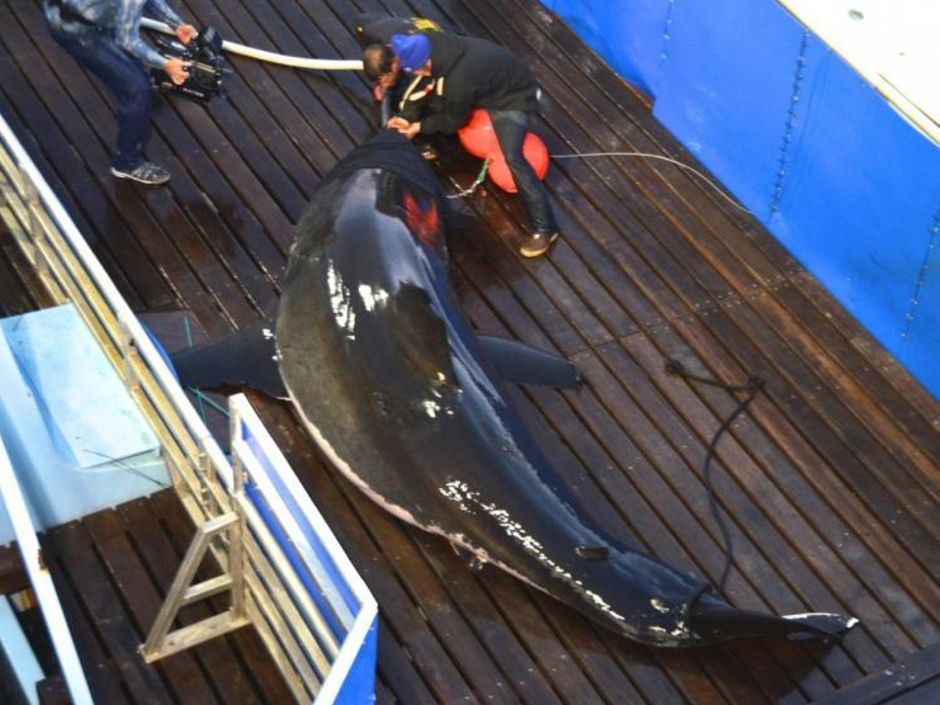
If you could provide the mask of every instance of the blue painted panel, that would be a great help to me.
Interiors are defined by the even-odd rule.
[[[242,437],[249,446],[257,460],[264,466],[268,476],[278,495],[287,507],[291,515],[297,523],[315,554],[319,569],[325,572],[317,578],[322,582],[329,581],[330,585],[342,599],[351,614],[358,613],[360,603],[344,579],[332,558],[308,520],[302,508],[298,505],[289,489],[284,484],[268,460],[261,447],[246,424],[242,424]]]
[[[245,485],[245,492],[284,553],[295,572],[326,621],[333,635],[340,641],[345,638],[346,632],[331,606],[325,598],[321,589],[313,579],[304,560],[297,551],[254,482],[249,480]]]
[[[325,618],[333,634],[342,642],[344,651],[350,648],[349,634],[325,598],[322,589],[311,576],[309,567],[285,532],[257,484],[249,477],[245,485],[246,494],[283,551],[309,594]],[[330,701],[333,705],[370,705],[375,702],[375,676],[377,664],[377,618],[374,617],[363,641],[360,645],[334,699]],[[305,536],[318,554],[328,560],[328,572],[335,583],[332,587],[337,588],[351,602],[348,606],[357,612],[359,608],[359,602],[353,595],[300,509],[274,471],[268,466],[267,474],[303,531]],[[246,424],[242,424],[242,436],[252,447],[252,451],[260,462],[269,465],[250,429]]]
[[[930,238],[923,265],[922,278],[915,290],[916,303],[912,303],[910,327],[901,343],[900,349],[897,355],[901,362],[920,377],[936,398],[940,399],[940,335],[940,264],[940,211],[930,227]]]
[[[377,618],[372,624],[352,666],[343,683],[335,700],[335,705],[371,705],[376,702],[375,693],[375,676],[377,665],[377,651],[378,631]]]
[[[931,250],[940,209],[940,150],[905,121],[867,82],[813,36],[815,70],[801,91],[803,119],[791,147],[780,207],[770,220],[770,228],[815,276],[894,354],[936,394],[940,393],[940,277],[935,249]]]
[[[670,19],[670,13],[675,3],[671,0],[633,0],[628,3],[620,3],[609,0],[542,0],[542,4],[563,18],[584,41],[597,51],[617,73],[642,91],[651,95],[655,94],[664,56],[668,52]]]
[[[747,0],[727,0],[721,3],[678,3],[674,12],[671,48],[657,95],[653,114],[749,208],[764,220],[769,214],[781,166],[782,142],[791,114],[793,88],[797,80],[804,30],[776,3]]]

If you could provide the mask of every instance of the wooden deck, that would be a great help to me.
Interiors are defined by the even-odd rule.
[[[539,440],[609,531],[697,575],[717,581],[723,562],[719,531],[710,515],[701,470],[706,445],[736,402],[728,393],[665,375],[664,359],[675,356],[696,371],[740,383],[752,372],[767,378],[766,389],[721,442],[714,477],[720,505],[729,517],[735,548],[727,595],[736,605],[783,613],[824,610],[855,614],[862,622],[839,646],[759,641],[691,652],[653,651],[598,629],[572,611],[495,570],[470,571],[444,542],[412,530],[380,511],[328,467],[285,406],[254,396],[253,401],[376,596],[382,611],[378,702],[420,705],[463,703],[550,705],[832,703],[927,703],[936,700],[940,673],[940,408],[760,225],[684,172],[660,161],[592,159],[555,162],[547,179],[564,235],[548,258],[527,262],[514,253],[525,223],[516,199],[492,192],[465,201],[466,227],[450,237],[463,308],[477,328],[561,352],[582,366],[587,384],[577,392],[520,389],[515,397]],[[293,227],[323,172],[375,130],[375,116],[365,84],[355,74],[303,74],[236,58],[227,100],[204,109],[180,100],[158,101],[148,154],[175,174],[170,189],[147,190],[113,182],[107,170],[115,123],[104,91],[47,37],[34,0],[0,0],[0,105],[135,311],[190,309],[211,337],[254,320],[274,304]],[[512,47],[532,65],[550,98],[539,129],[553,153],[621,150],[659,153],[695,163],[652,118],[642,101],[533,0],[185,0],[182,14],[217,27],[226,38],[291,54],[349,58],[358,54],[350,23],[357,10],[428,15]],[[479,165],[445,152],[438,170],[466,185]],[[891,679],[897,667],[917,680]],[[0,257],[2,282],[11,269]]]
[[[256,633],[250,627],[165,659],[150,667],[136,651],[150,628],[194,531],[188,515],[171,491],[164,491],[148,499],[136,500],[53,529],[43,539],[43,556],[52,574],[95,699],[103,705],[232,705],[277,705],[290,702],[291,695]],[[182,624],[209,616],[208,605],[196,605],[181,613]]]

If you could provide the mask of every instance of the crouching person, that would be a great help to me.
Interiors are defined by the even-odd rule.
[[[419,135],[454,134],[467,122],[474,108],[485,108],[489,113],[498,142],[517,187],[530,222],[530,235],[518,251],[526,258],[545,255],[559,234],[554,215],[546,189],[523,154],[524,139],[538,109],[539,87],[533,74],[524,62],[505,48],[483,39],[453,36],[443,33],[393,35],[389,42],[399,69],[407,74],[432,79],[437,109],[415,121],[401,115],[392,118],[387,125],[412,139]]]
[[[420,32],[447,32],[440,24],[424,17],[391,17],[370,13],[357,16],[355,26],[356,34],[363,47],[363,60],[365,76],[373,83],[373,94],[377,102],[388,101],[387,114],[383,118],[383,123],[393,115],[402,116],[410,122],[418,120],[423,113],[433,111],[433,80],[413,76],[403,77],[398,60],[388,43],[393,35],[410,35]]]

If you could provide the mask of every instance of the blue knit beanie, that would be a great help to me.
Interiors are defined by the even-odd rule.
[[[392,35],[390,42],[392,50],[398,58],[402,69],[409,72],[422,68],[431,56],[431,46],[428,37],[421,33],[410,35],[404,35],[398,34]]]

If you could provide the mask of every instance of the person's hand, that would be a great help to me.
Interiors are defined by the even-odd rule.
[[[420,122],[413,122],[408,125],[406,129],[399,129],[400,133],[407,137],[410,140],[417,136],[420,132],[421,126]]]
[[[389,120],[387,127],[398,131],[409,139],[413,139],[420,131],[420,122],[411,123],[399,116],[395,116]]]
[[[176,58],[167,59],[167,63],[164,70],[172,82],[176,85],[180,85],[185,82],[188,76],[188,72],[186,68],[186,64],[180,59]]]
[[[185,45],[189,43],[192,39],[196,37],[198,33],[194,26],[183,23],[175,30],[175,34],[178,40]]]
[[[373,88],[373,94],[374,98],[377,102],[381,102],[384,98],[385,94],[385,88],[380,83],[376,83]]]

